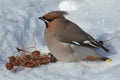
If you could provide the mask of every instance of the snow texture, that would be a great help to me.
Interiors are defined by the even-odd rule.
[[[0,0],[0,80],[17,80],[15,79],[22,80],[69,80],[120,80],[120,47],[119,42],[120,44],[120,39],[118,38],[105,42],[105,46],[109,48],[112,55],[106,55],[113,60],[109,63],[105,62],[96,62],[84,61],[68,63],[61,62],[53,63],[35,68],[31,69],[27,68],[20,68],[16,74],[13,73],[5,68],[5,65],[8,60],[8,57],[13,55],[16,56],[21,54],[16,51],[16,47],[22,48],[20,35],[22,32],[24,39],[24,47],[27,48],[33,46],[33,39],[32,34],[34,34],[36,39],[35,38],[36,42],[37,49],[41,51],[42,53],[46,52],[50,52],[45,44],[43,36],[44,32],[45,26],[44,22],[38,19],[38,17],[42,16],[48,12],[51,11],[58,10],[62,10],[66,11],[70,14],[65,16],[67,17],[66,18],[74,22],[80,26],[84,30],[94,37],[97,41],[102,40],[104,41],[110,39],[114,37],[120,37],[120,4],[120,0]],[[102,50],[99,52],[102,53]]]

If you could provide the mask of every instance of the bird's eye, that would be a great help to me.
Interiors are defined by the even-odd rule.
[[[49,22],[51,22],[57,18],[52,18],[50,19],[45,19]]]

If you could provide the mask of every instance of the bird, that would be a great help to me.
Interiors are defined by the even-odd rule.
[[[44,36],[45,42],[48,48],[52,54],[58,61],[69,62],[77,62],[83,60],[106,60],[109,58],[99,55],[98,52],[94,49],[97,48],[102,48],[104,51],[109,52],[109,49],[105,48],[101,42],[97,41],[90,35],[79,27],[78,25],[71,21],[66,18],[65,15],[69,14],[65,11],[52,11],[47,13],[41,17],[38,18],[43,21],[44,21],[46,27],[44,32]]]

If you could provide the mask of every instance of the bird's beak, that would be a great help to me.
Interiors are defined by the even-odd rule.
[[[44,17],[39,17],[39,19],[44,20]]]

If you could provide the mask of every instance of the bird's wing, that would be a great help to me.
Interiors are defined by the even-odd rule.
[[[60,30],[54,34],[56,39],[58,39],[58,40],[66,43],[70,43],[83,46],[90,47],[98,47],[102,48],[107,52],[109,52],[109,50],[105,48],[102,44],[98,42],[91,36],[87,33],[85,32],[78,26],[72,22],[68,21],[68,25],[67,23],[64,27],[65,28]]]

